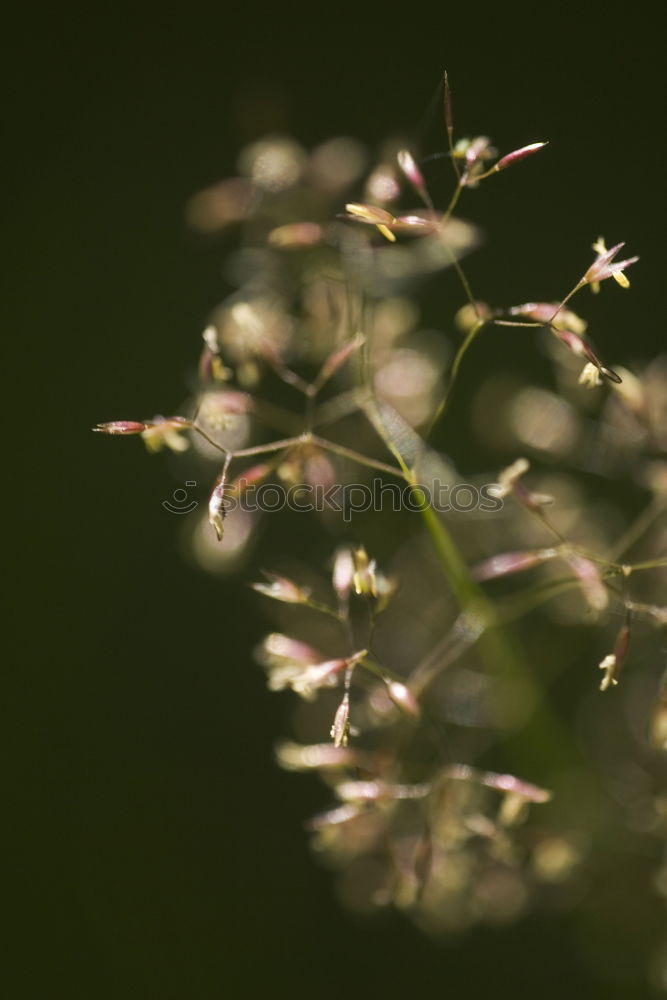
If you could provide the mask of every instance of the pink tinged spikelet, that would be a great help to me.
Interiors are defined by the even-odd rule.
[[[338,217],[345,219],[375,226],[382,235],[391,242],[396,242],[395,232],[415,236],[422,236],[429,235],[437,231],[440,224],[440,220],[435,212],[432,218],[421,215],[412,214],[395,217],[387,211],[374,206],[355,203],[349,203],[345,206],[347,211]]]
[[[608,594],[596,565],[589,560],[575,553],[571,553],[564,556],[567,562],[580,582],[581,588],[585,598],[592,610],[599,611],[603,610],[608,605]]]
[[[221,541],[223,536],[224,526],[223,522],[226,515],[225,500],[226,477],[231,460],[231,454],[228,453],[221,472],[215,484],[209,499],[208,510],[209,522],[216,532],[217,541]]]
[[[598,291],[600,282],[611,277],[622,287],[628,288],[630,283],[623,271],[632,264],[639,260],[638,255],[618,262],[613,262],[613,258],[625,244],[624,242],[619,243],[607,250],[604,241],[601,237],[592,246],[599,253],[593,263],[588,269],[581,280],[579,286],[590,284],[593,291]]]
[[[530,469],[530,464],[527,459],[522,457],[515,460],[515,462],[501,471],[498,478],[498,482],[494,491],[496,496],[502,498],[513,492],[520,479]]]
[[[367,654],[366,650],[361,651],[348,658],[340,658],[319,662],[296,656],[274,657],[266,656],[266,650],[260,650],[260,656],[264,656],[264,662],[269,671],[268,684],[270,690],[277,691],[290,688],[306,700],[313,700],[320,689],[334,687],[338,684],[341,677],[345,674],[361,659]],[[286,641],[278,645],[289,645],[290,640]],[[287,638],[278,636],[283,640]]]
[[[601,385],[603,381],[600,375],[598,367],[591,362],[587,362],[581,372],[578,378],[578,384],[590,388],[594,388]]]
[[[175,452],[181,452],[188,449],[188,442],[180,436],[180,432],[190,429],[192,425],[191,421],[181,416],[173,416],[171,417],[156,417],[153,422],[149,422],[148,426],[142,433],[142,438],[148,450],[155,453],[165,447]]]
[[[331,353],[324,362],[315,381],[315,385],[319,388],[341,368],[356,351],[365,343],[366,339],[363,334],[358,333],[349,341]]]
[[[525,146],[511,152],[502,157],[494,166],[494,171],[499,171],[511,166],[532,155],[544,147],[548,143],[544,142],[537,142]]]
[[[379,781],[344,781],[336,787],[336,793],[341,800],[348,802],[365,802],[388,801],[402,799],[415,799],[424,798],[432,790],[429,784],[411,785],[391,784]]]
[[[209,522],[214,529],[218,541],[222,540],[224,532],[224,519],[226,515],[224,504],[224,494],[225,484],[224,479],[222,476],[215,486],[210,496],[208,508]]]
[[[395,237],[388,227],[392,225],[395,221],[394,216],[389,212],[374,206],[357,203],[347,203],[345,207],[347,215],[342,217],[376,226],[378,230],[385,238],[391,242],[395,242]]]
[[[322,655],[313,647],[301,641],[280,633],[271,633],[263,641],[256,651],[257,660],[269,670],[286,665],[296,665],[301,667],[319,662]]]
[[[353,556],[354,567],[353,582],[355,593],[358,595],[368,595],[376,597],[377,593],[376,560],[370,560],[364,547],[362,546],[354,551]]]
[[[586,341],[575,333],[569,330],[559,328],[552,325],[550,328],[557,338],[571,350],[575,355],[585,357],[588,363],[593,365],[601,374],[614,383],[621,383],[621,377],[613,370],[605,366],[597,356]]]
[[[140,434],[152,425],[146,422],[128,421],[112,421],[110,422],[97,424],[92,430],[96,432],[99,432],[111,435],[123,435]]]
[[[427,190],[424,178],[415,161],[411,154],[408,150],[402,149],[397,153],[397,160],[400,167],[409,182],[428,207],[432,207],[432,202]]]
[[[521,504],[531,510],[536,510],[553,502],[553,498],[548,495],[529,491],[520,480],[530,467],[528,460],[524,458],[520,458],[500,472],[497,483],[493,487],[493,495],[502,498],[511,494]]]
[[[335,555],[333,571],[333,586],[340,601],[346,601],[354,585],[355,568],[355,564],[352,550],[348,548],[341,548]]]
[[[554,548],[548,548],[539,550],[498,554],[478,564],[473,571],[474,578],[480,582],[522,571],[528,569],[556,556],[559,552]]]
[[[414,695],[406,685],[400,682],[392,681],[387,684],[387,692],[392,702],[405,714],[413,718],[418,718],[421,714],[419,705]]]
[[[275,691],[283,690],[290,688],[306,700],[312,700],[320,689],[336,686],[341,676],[349,666],[347,660],[339,658],[318,663],[302,664],[287,661],[270,669],[268,684],[270,690]]]
[[[491,140],[485,136],[479,136],[465,144],[464,157],[466,168],[469,170],[481,160],[489,158],[492,154]]]
[[[258,582],[251,585],[254,590],[266,596],[285,603],[303,604],[309,600],[309,592],[299,587],[289,579],[276,574],[263,571],[268,582]]]
[[[442,773],[445,778],[475,782],[502,792],[519,796],[528,801],[538,803],[549,801],[552,797],[552,793],[548,790],[527,782],[513,775],[482,771],[468,765],[454,764],[446,767]]]
[[[337,709],[330,733],[333,740],[335,748],[343,748],[347,747],[349,741],[350,727],[350,705],[349,694],[347,691]]]
[[[599,664],[599,669],[604,670],[604,675],[600,683],[600,690],[603,691],[618,684],[618,678],[629,648],[630,638],[630,628],[627,623],[622,626],[617,635],[614,646],[613,652],[605,657]]]
[[[342,746],[334,746],[330,743],[320,744],[303,745],[287,741],[279,744],[276,748],[275,753],[277,761],[282,768],[289,771],[334,770],[355,766],[360,767],[366,759],[355,750]]]
[[[445,70],[444,77],[444,84],[443,107],[445,125],[451,142],[454,124],[453,113],[453,105],[451,89],[447,72]]]
[[[358,805],[350,804],[343,805],[319,814],[311,818],[307,825],[308,829],[315,831],[326,827],[344,824],[355,818],[360,814],[360,809]]]
[[[567,308],[561,308],[559,302],[530,302],[511,307],[508,311],[509,315],[524,317],[535,322],[547,324],[560,329],[565,328],[569,329],[581,337],[587,328],[587,323],[576,314]]]

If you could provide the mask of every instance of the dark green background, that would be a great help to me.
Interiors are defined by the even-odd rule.
[[[589,263],[588,246],[598,232],[642,255],[629,297],[611,296],[594,307],[610,364],[651,356],[662,343],[664,270],[664,52],[647,5],[516,5],[415,7],[308,5],[291,14],[276,5],[204,6],[191,2],[173,9],[27,8],[6,27],[4,241],[4,340],[13,350],[5,371],[4,438],[22,440],[16,458],[6,459],[5,550],[11,606],[5,670],[10,686],[7,732],[18,739],[10,758],[15,796],[4,817],[11,840],[5,856],[18,891],[8,906],[11,997],[207,999],[256,995],[334,997],[428,995],[642,997],[642,965],[632,957],[614,985],[593,974],[572,941],[568,918],[531,917],[513,930],[483,931],[447,946],[431,945],[398,916],[359,922],[338,909],[329,877],[309,857],[301,821],[327,801],[316,782],[278,772],[271,747],[287,726],[288,702],[269,695],[248,651],[262,630],[258,606],[238,580],[218,582],[186,566],[176,551],[177,522],[159,506],[177,484],[171,464],[127,443],[93,436],[88,428],[100,419],[142,417],[179,407],[208,310],[221,298],[220,248],[187,233],[182,212],[188,196],[232,170],[236,152],[253,127],[235,111],[250,87],[276,94],[287,126],[306,144],[342,132],[376,142],[395,128],[410,132],[427,108],[445,65],[455,86],[457,118],[464,133],[489,132],[502,152],[544,137],[552,141],[544,156],[470,198],[462,214],[484,221],[492,239],[469,264],[494,302],[554,296]],[[483,456],[464,454],[453,433],[441,440],[464,467],[483,468]],[[499,343],[477,353],[482,366],[513,365]],[[436,115],[426,146],[443,148]]]

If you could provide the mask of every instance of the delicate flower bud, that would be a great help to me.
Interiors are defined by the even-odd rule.
[[[447,72],[445,70],[444,77],[444,86],[443,105],[445,125],[450,137],[453,130],[453,108],[452,95]]]
[[[579,580],[584,595],[590,607],[597,612],[602,610],[608,605],[608,594],[600,576],[599,570],[593,562],[575,553],[565,554],[565,559]]]
[[[414,159],[408,150],[402,149],[397,153],[397,160],[401,169],[412,186],[424,201],[426,205],[431,206],[431,200],[428,194],[423,176]]]
[[[391,242],[395,242],[395,236],[387,227],[391,225],[395,222],[394,216],[389,212],[383,209],[374,206],[356,203],[348,203],[345,207],[348,214],[344,217],[368,224],[376,226],[381,233]]]
[[[111,435],[128,435],[141,433],[153,425],[148,422],[126,421],[112,421],[110,422],[97,424],[92,430],[96,432],[99,432]]]
[[[628,650],[630,639],[630,629],[628,624],[624,624],[621,628],[617,636],[613,652],[605,657],[599,664],[599,668],[605,672],[600,684],[600,691],[606,690],[611,686],[616,686],[618,683],[618,677]]]
[[[209,522],[216,532],[217,540],[221,542],[224,532],[224,519],[226,515],[224,496],[225,483],[224,476],[221,476],[215,486],[210,496],[208,508],[209,516]]]
[[[582,338],[573,332],[566,329],[551,327],[552,330],[561,342],[565,344],[575,355],[588,357],[592,363],[599,367],[599,361],[590,348]]]
[[[188,441],[182,438],[179,433],[192,427],[192,422],[181,416],[167,417],[156,417],[153,422],[148,424],[147,428],[142,433],[142,438],[148,450],[152,452],[160,451],[164,446],[175,452],[181,452],[187,450],[189,446]]]
[[[356,751],[343,746],[333,746],[329,743],[324,744],[302,745],[291,742],[283,742],[276,747],[275,753],[277,761],[283,769],[293,771],[324,770],[332,770],[353,766],[359,762],[359,756]]]
[[[343,782],[336,787],[336,794],[344,801],[360,802],[369,801],[378,801],[396,799],[413,799],[422,798],[429,794],[431,785],[392,785],[379,781],[349,781]]]
[[[541,803],[551,800],[552,793],[548,790],[524,781],[511,774],[501,774],[479,770],[468,765],[455,764],[446,766],[441,773],[443,778],[476,782],[496,790],[519,796],[530,802]]]
[[[319,388],[341,367],[345,364],[348,359],[364,344],[366,339],[363,334],[357,333],[353,338],[331,353],[324,362],[316,379],[314,384]]]
[[[575,313],[566,308],[560,308],[560,304],[556,302],[532,302],[511,307],[508,311],[509,315],[522,316],[540,323],[548,324],[559,329],[568,328],[581,337],[587,328],[587,323]]]
[[[618,685],[618,680],[616,675],[617,669],[616,657],[612,654],[608,654],[600,663],[599,668],[606,672],[600,683],[600,690],[605,691],[608,687]]]
[[[579,286],[590,284],[594,292],[598,292],[600,282],[612,276],[622,288],[628,288],[630,283],[622,271],[640,258],[636,256],[617,262],[612,262],[614,257],[626,243],[620,242],[607,251],[603,238],[601,236],[592,246],[598,255],[581,280]]]
[[[333,575],[333,587],[340,600],[346,601],[353,586],[354,582],[355,568],[353,554],[351,550],[347,548],[338,549],[334,560]]]
[[[256,651],[257,660],[264,666],[270,669],[287,664],[303,666],[316,663],[321,659],[321,655],[316,649],[305,643],[281,633],[271,633],[263,641]]]
[[[502,498],[511,493],[521,477],[529,470],[530,464],[526,458],[520,458],[500,472],[494,491],[495,496]]]
[[[579,376],[578,380],[578,384],[582,385],[588,388],[594,388],[602,384],[602,380],[600,377],[598,367],[591,362],[587,362]]]
[[[612,370],[604,366],[600,360],[586,341],[572,331],[554,326],[549,327],[557,338],[578,356],[585,356],[592,365],[603,375],[611,381],[618,383],[622,381],[619,375]]]
[[[423,236],[431,234],[437,231],[439,226],[439,217],[434,214],[433,217],[426,217],[422,215],[411,214],[397,217],[391,225],[392,232],[397,232],[415,236]]]
[[[419,705],[413,694],[407,686],[400,682],[392,681],[387,684],[387,692],[392,702],[407,715],[417,719],[421,714]]]
[[[460,150],[459,155],[463,155],[468,170],[479,162],[478,161],[490,158],[494,153],[491,146],[489,137],[483,136],[479,136],[472,140],[462,140],[457,146],[457,151]]]
[[[309,599],[309,592],[299,587],[290,580],[279,575],[262,571],[266,577],[268,582],[258,582],[251,585],[254,590],[264,595],[283,602],[300,604],[307,603]]]
[[[218,330],[217,330],[216,326],[212,325],[207,326],[202,333],[202,338],[206,346],[211,353],[215,355],[219,354]]]
[[[552,797],[552,793],[548,790],[524,781],[511,774],[497,774],[493,772],[480,772],[478,779],[485,785],[534,803],[543,803],[549,801]]]
[[[532,567],[552,558],[558,554],[558,550],[554,548],[547,548],[539,550],[520,552],[512,552],[496,555],[478,564],[473,571],[474,579],[480,582],[521,571]]]
[[[536,152],[545,146],[547,142],[536,142],[520,148],[502,157],[494,166],[494,171],[500,171],[520,161]]]
[[[303,663],[287,660],[269,668],[268,686],[271,691],[278,691],[290,688],[306,700],[313,700],[320,689],[334,687],[338,684],[341,675],[349,668],[348,659],[338,658],[318,663]]]
[[[375,560],[370,560],[363,545],[353,552],[354,569],[353,582],[356,595],[366,595],[377,596],[376,564]]]
[[[308,821],[307,828],[313,831],[320,831],[329,827],[341,826],[362,814],[360,806],[350,803],[343,805],[319,814],[313,817]]]
[[[349,693],[346,692],[336,712],[330,734],[334,742],[334,747],[338,748],[347,747],[349,739],[350,727],[350,722],[349,718],[350,710]]]
[[[372,781],[348,781],[340,783],[336,788],[336,793],[342,801],[353,802],[376,801],[387,796],[387,786],[383,783]]]

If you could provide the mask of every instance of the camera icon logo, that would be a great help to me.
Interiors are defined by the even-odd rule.
[[[198,507],[198,503],[195,499],[188,502],[188,494],[187,489],[177,488],[172,495],[171,499],[162,501],[162,507],[170,513],[179,514],[186,514],[191,512]],[[195,487],[198,483],[195,481],[185,481],[185,487]]]

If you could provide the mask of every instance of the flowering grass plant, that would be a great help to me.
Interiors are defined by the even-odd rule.
[[[276,758],[288,770],[318,773],[327,789],[323,811],[309,822],[315,848],[339,873],[341,895],[353,909],[398,906],[432,933],[514,919],[534,906],[564,906],[579,901],[582,873],[591,870],[611,812],[618,828],[657,837],[665,832],[664,752],[667,747],[667,693],[661,679],[660,634],[667,622],[667,357],[633,370],[594,348],[584,316],[589,292],[621,294],[638,257],[596,238],[589,259],[555,285],[551,300],[490,305],[472,289],[464,261],[482,241],[480,230],[454,213],[482,185],[520,184],[520,172],[538,167],[545,143],[536,141],[500,156],[486,136],[462,138],[456,134],[449,84],[444,78],[445,158],[435,161],[390,140],[374,164],[358,141],[337,137],[310,151],[278,135],[251,144],[239,157],[239,174],[198,194],[188,206],[189,221],[199,232],[233,234],[236,244],[225,269],[234,290],[212,313],[203,335],[197,388],[182,415],[100,423],[101,434],[141,437],[149,449],[193,450],[210,479],[207,514],[189,530],[194,555],[208,570],[236,572],[243,559],[263,563],[251,543],[268,504],[243,504],[263,489],[348,489],[342,507],[302,508],[301,517],[316,518],[329,561],[297,564],[291,552],[253,588],[276,609],[276,625],[255,652],[271,689],[297,695],[299,740],[279,743]],[[529,333],[551,366],[549,385],[486,379],[471,404],[500,462],[487,473],[458,468],[435,448],[473,343],[481,336],[512,337]],[[585,679],[590,692],[616,689],[626,670],[634,676],[630,721],[605,720],[610,694],[585,696],[583,741],[555,704],[548,688],[578,655],[573,637],[596,628],[601,649]],[[355,510],[351,489],[368,489],[369,477],[400,485],[409,516]],[[462,482],[489,504],[443,510],[434,503],[434,483],[451,489]],[[605,494],[605,483],[623,476],[638,496],[639,516],[628,520]],[[422,292],[442,287],[449,309],[438,306],[441,330],[431,329],[422,316]],[[619,747],[642,775],[636,796],[618,792]],[[576,476],[594,455],[599,497],[587,500]],[[430,192],[436,170],[451,176],[450,203],[438,209]],[[563,650],[558,672],[540,640],[544,633]],[[595,750],[617,740],[611,759]]]

